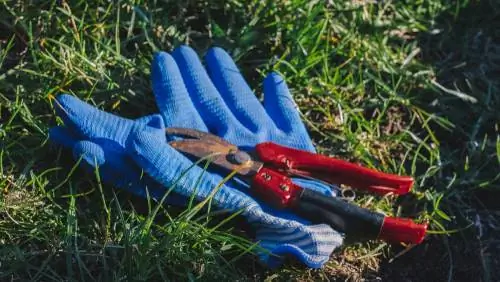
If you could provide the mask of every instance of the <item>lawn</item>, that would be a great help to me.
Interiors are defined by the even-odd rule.
[[[500,265],[499,247],[500,193],[500,5],[497,1],[439,0],[401,1],[316,1],[300,0],[278,1],[159,1],[6,1],[0,1],[0,191],[0,281],[101,280],[175,280],[358,281],[362,280],[407,281],[498,281]],[[426,242],[414,247],[392,246],[376,241],[348,245],[335,252],[324,268],[311,271],[291,259],[280,269],[265,269],[256,259],[244,225],[237,216],[226,223],[218,214],[180,210],[135,197],[100,181],[99,177],[80,168],[69,151],[53,146],[48,139],[48,128],[62,122],[56,118],[51,98],[62,93],[70,93],[102,109],[125,117],[134,118],[157,112],[150,83],[150,64],[155,50],[169,51],[181,44],[189,44],[202,56],[212,45],[223,47],[231,54],[259,97],[263,76],[272,69],[285,77],[319,152],[388,172],[410,175],[417,180],[412,194],[397,198],[361,195],[355,200],[359,205],[397,216],[406,216],[431,223]]]

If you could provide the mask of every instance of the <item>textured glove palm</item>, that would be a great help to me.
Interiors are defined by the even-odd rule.
[[[202,200],[215,188],[222,178],[217,173],[205,173],[198,167],[188,170],[187,175],[177,182],[180,175],[192,166],[192,162],[168,146],[163,127],[189,127],[213,133],[245,149],[251,149],[260,142],[269,141],[305,150],[314,151],[311,141],[297,111],[286,84],[277,74],[271,73],[264,81],[265,100],[263,105],[259,102],[246,83],[229,55],[220,48],[212,48],[206,56],[208,74],[193,49],[184,46],[175,50],[172,55],[162,52],[155,55],[152,67],[152,79],[154,92],[161,116],[155,115],[133,121],[102,112],[75,98],[66,95],[58,96],[58,112],[67,126],[52,128],[50,136],[56,142],[73,149],[75,157],[83,156],[84,161],[91,167],[98,165],[100,173],[104,180],[142,196],[146,195],[145,186],[151,195],[158,198],[175,183],[174,194],[170,197],[171,201],[180,202],[194,193],[198,200]],[[326,225],[313,225],[291,214],[274,210],[263,203],[252,198],[245,188],[232,182],[222,186],[213,199],[215,206],[233,211],[240,211],[256,229],[256,235],[262,246],[277,254],[292,254],[311,267],[321,267],[335,248],[342,244],[342,236]],[[301,182],[304,186],[331,194],[330,188],[314,182]],[[261,258],[272,266],[279,262],[263,252]],[[141,167],[151,178],[140,178]]]

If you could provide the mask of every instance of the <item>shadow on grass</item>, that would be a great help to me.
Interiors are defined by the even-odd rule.
[[[444,208],[449,215],[453,215],[452,220],[447,227],[451,229],[458,229],[468,227],[465,231],[448,236],[433,236],[421,246],[392,262],[386,262],[381,265],[384,281],[399,281],[403,280],[422,281],[428,279],[435,281],[498,281],[500,277],[496,270],[500,269],[500,257],[494,249],[498,249],[498,233],[500,186],[498,179],[499,166],[497,146],[500,99],[500,5],[493,1],[473,2],[457,10],[443,14],[437,19],[435,28],[427,33],[416,35],[419,42],[421,61],[432,66],[435,71],[435,81],[431,83],[431,88],[422,89],[417,100],[420,107],[452,122],[456,126],[450,131],[445,131],[436,126],[433,130],[440,143],[440,153],[443,161],[441,174],[434,179],[436,190],[445,192]]]

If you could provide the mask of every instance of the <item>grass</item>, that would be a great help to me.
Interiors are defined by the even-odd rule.
[[[36,5],[25,1],[0,1],[0,190],[0,280],[7,280],[267,280],[449,280],[498,281],[499,258],[495,251],[498,246],[498,202],[500,151],[499,123],[500,7],[495,1],[441,0],[402,1],[209,1],[122,1],[112,5],[107,1],[38,1]],[[74,94],[107,111],[134,118],[157,111],[150,86],[149,69],[153,51],[170,50],[183,43],[189,44],[202,55],[212,45],[222,46],[230,52],[259,96],[263,75],[273,68],[286,78],[319,151],[389,172],[412,175],[417,179],[413,194],[402,198],[363,196],[356,199],[359,204],[394,215],[409,216],[430,222],[430,236],[422,245],[409,249],[372,242],[347,246],[336,253],[322,270],[308,270],[292,261],[278,270],[268,270],[259,265],[252,253],[252,244],[241,231],[238,217],[225,222],[222,216],[178,210],[140,199],[117,190],[78,168],[70,153],[51,146],[47,139],[47,129],[57,123],[49,97],[65,92]],[[17,38],[7,28],[10,24],[17,27]]]

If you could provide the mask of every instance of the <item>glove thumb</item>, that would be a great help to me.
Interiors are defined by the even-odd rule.
[[[90,141],[84,140],[83,141],[79,141],[74,144],[73,149],[73,154],[75,159],[83,158],[84,161],[89,165],[95,168],[104,165],[106,160],[104,151],[101,146]]]

